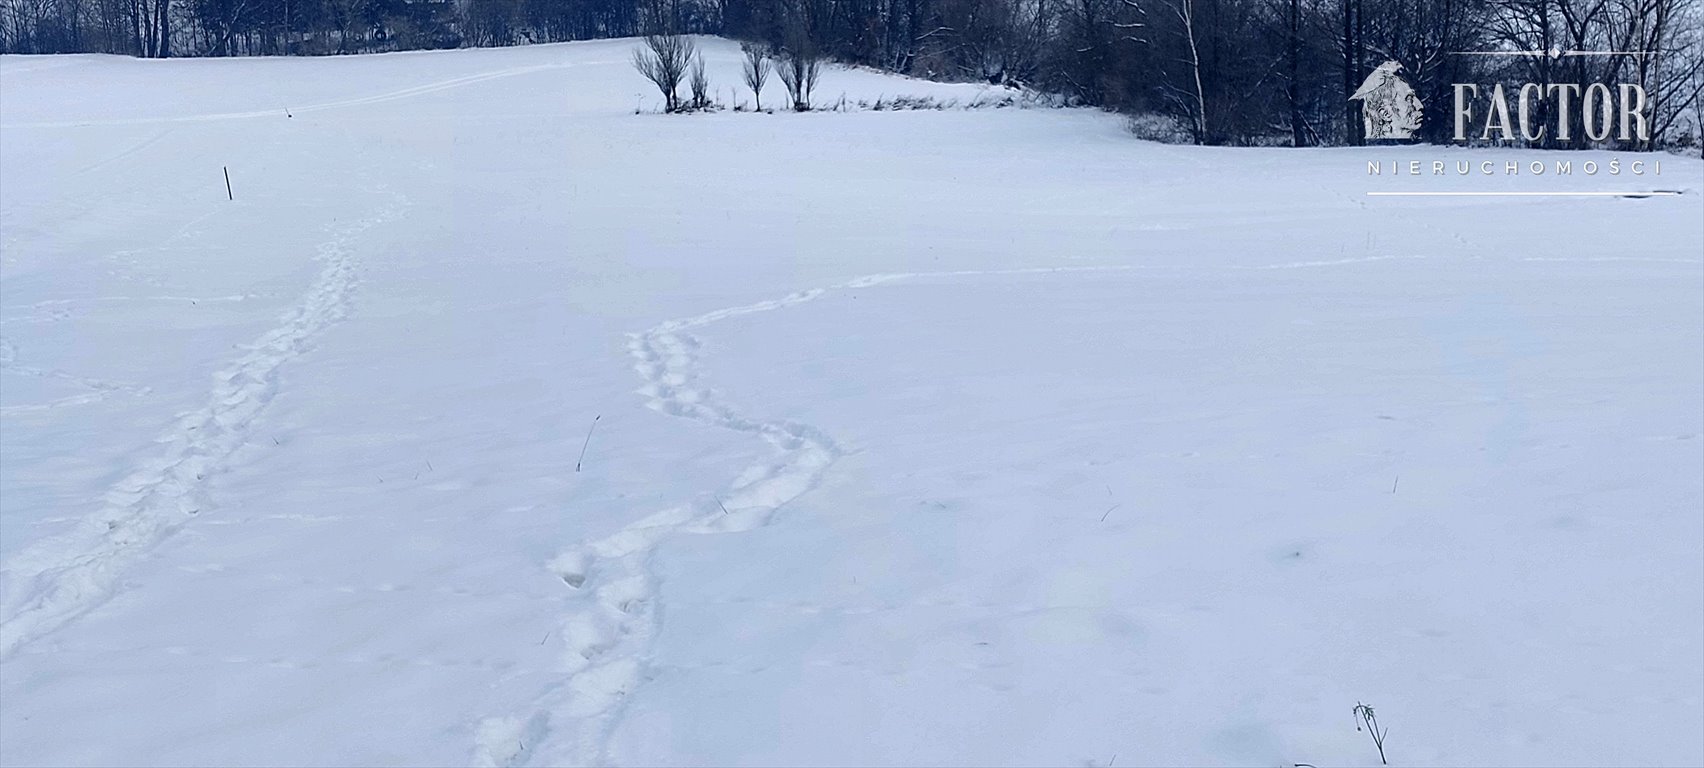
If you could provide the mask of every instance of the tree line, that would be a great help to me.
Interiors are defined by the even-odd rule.
[[[1360,105],[1347,99],[1376,66],[1395,60],[1427,108],[1420,139],[1449,141],[1453,83],[1571,85],[1636,83],[1646,90],[1652,138],[1635,149],[1667,144],[1697,145],[1704,116],[1704,0],[0,0],[0,53],[104,52],[142,56],[320,55],[415,49],[494,46],[653,34],[720,34],[763,45],[791,60],[827,58],[926,78],[981,81],[1046,90],[1087,106],[1164,117],[1163,125],[1198,144],[1362,144]],[[1535,109],[1549,113],[1565,106],[1546,96]],[[1554,134],[1530,143],[1559,147]],[[1483,55],[1489,51],[1544,53],[1536,55]]]

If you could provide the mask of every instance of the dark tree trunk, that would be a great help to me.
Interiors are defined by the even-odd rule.
[[[1306,139],[1300,103],[1299,62],[1301,45],[1300,38],[1299,9],[1299,0],[1289,0],[1288,13],[1289,38],[1288,43],[1288,63],[1289,73],[1287,95],[1289,106],[1293,146],[1300,147],[1306,145]]]
[[[1363,0],[1344,0],[1344,59],[1346,91],[1346,135],[1347,143],[1358,146],[1365,144],[1366,138],[1362,115],[1363,106],[1361,102],[1347,101],[1347,97],[1359,88],[1366,76],[1364,57],[1365,39],[1365,24]]]
[[[170,0],[157,0],[159,42],[157,52],[158,58],[169,58],[171,37],[170,30]]]
[[[130,0],[129,4],[133,55],[140,56],[145,54],[142,38],[141,18],[142,10],[139,0]]]

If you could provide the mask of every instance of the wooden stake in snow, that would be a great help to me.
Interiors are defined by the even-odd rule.
[[[228,166],[223,166],[225,182],[227,187],[228,199],[234,201],[234,195],[232,191],[228,170]]]
[[[596,425],[601,418],[601,413],[595,417],[588,431],[588,433],[583,444],[582,451],[576,465],[576,473],[580,472],[589,443]]]

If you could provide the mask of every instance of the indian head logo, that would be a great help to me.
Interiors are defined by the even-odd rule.
[[[1375,69],[1349,99],[1362,101],[1365,136],[1368,140],[1408,140],[1421,126],[1423,107],[1415,91],[1399,74],[1403,67],[1395,61],[1386,61]]]

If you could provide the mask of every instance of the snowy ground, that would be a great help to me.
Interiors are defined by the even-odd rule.
[[[559,46],[310,60],[136,61],[104,57],[0,57],[0,763],[21,765],[750,764],[1377,764],[1350,714],[1357,700],[1378,708],[1393,764],[1603,765],[1704,763],[1704,165],[1669,156],[1660,177],[1367,178],[1367,160],[1552,158],[1542,154],[1434,149],[1214,150],[1139,143],[1095,112],[1022,110],[665,117],[628,62],[629,40]],[[1669,198],[1367,198],[1369,189],[1684,189]],[[835,69],[823,78],[827,101],[901,94],[973,99],[980,90]],[[734,47],[711,41],[712,79],[725,92],[737,82]]]

